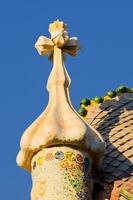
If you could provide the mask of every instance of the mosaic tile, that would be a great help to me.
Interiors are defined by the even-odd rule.
[[[45,157],[45,160],[47,161],[51,161],[55,158],[54,157],[52,153],[47,153]]]
[[[61,161],[64,157],[64,153],[61,151],[57,151],[55,154],[55,158],[57,159],[61,159]]]
[[[72,161],[74,161],[76,158],[74,153],[72,152],[66,152],[65,154],[66,158],[67,158]]]
[[[39,165],[42,165],[44,161],[44,157],[39,157],[36,162],[38,166]]]
[[[77,154],[76,157],[76,161],[79,163],[83,163],[84,158],[83,157],[81,154]]]

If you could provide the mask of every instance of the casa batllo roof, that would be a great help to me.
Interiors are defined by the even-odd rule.
[[[96,176],[94,185],[96,185],[98,189],[95,192],[96,200],[106,200],[104,199],[113,200],[133,200],[133,88],[128,88],[124,86],[119,86],[116,90],[107,92],[107,93],[104,97],[97,96],[92,100],[86,98],[81,100],[79,112],[84,118],[88,124],[89,124],[99,131],[103,137],[105,141],[106,145],[102,167],[102,171],[98,174]]]

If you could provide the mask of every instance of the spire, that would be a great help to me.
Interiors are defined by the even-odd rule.
[[[104,148],[104,143],[102,138],[100,134],[85,122],[74,109],[71,103],[69,94],[70,78],[64,65],[64,54],[67,53],[72,56],[76,56],[77,52],[80,48],[76,37],[70,38],[68,33],[66,24],[63,22],[58,20],[49,25],[49,31],[51,35],[51,39],[44,36],[40,36],[37,41],[35,45],[37,50],[40,55],[44,55],[48,54],[49,58],[53,60],[53,68],[49,77],[47,85],[47,88],[49,92],[49,102],[47,107],[43,113],[36,119],[24,133],[21,140],[20,145],[21,149],[17,157],[17,161],[18,165],[30,171],[31,169],[31,160],[33,156],[39,151],[44,148],[52,146],[61,145],[69,146],[69,145],[78,147],[86,150],[90,152],[94,158],[99,164]]]

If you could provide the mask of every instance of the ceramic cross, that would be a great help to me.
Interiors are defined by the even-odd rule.
[[[58,20],[49,25],[49,31],[51,35],[51,39],[48,38],[44,36],[40,36],[38,40],[35,45],[36,48],[40,55],[42,55],[49,54],[50,58],[54,51],[58,48],[62,49],[62,51],[71,55],[71,56],[75,56],[77,52],[80,48],[79,46],[77,37],[74,37],[70,38],[67,31],[66,32],[67,28],[66,24],[63,24],[65,23]]]

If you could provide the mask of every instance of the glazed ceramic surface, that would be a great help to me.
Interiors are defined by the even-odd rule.
[[[57,147],[45,148],[33,157],[32,162],[32,172],[33,186],[31,194],[31,199],[34,200],[54,200],[52,199],[60,200],[64,199],[65,200],[91,200],[92,183],[91,182],[91,159],[87,153],[79,149],[77,149],[70,147],[64,147],[61,146]]]

